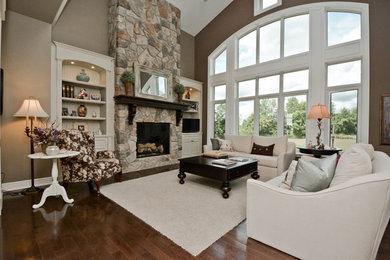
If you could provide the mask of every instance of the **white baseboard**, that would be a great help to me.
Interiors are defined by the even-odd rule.
[[[19,181],[13,182],[3,183],[1,189],[2,187],[3,192],[19,190],[25,189],[30,187],[31,185],[31,180],[22,180],[24,181]],[[52,182],[52,177],[44,177],[46,178],[42,178],[34,179],[34,183],[36,187],[50,185]]]

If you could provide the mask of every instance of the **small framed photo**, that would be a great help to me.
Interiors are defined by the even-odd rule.
[[[68,108],[62,108],[62,116],[68,116],[69,114]]]
[[[101,95],[99,94],[91,94],[90,96],[90,100],[99,101],[101,101]]]
[[[75,110],[72,110],[70,117],[71,116],[77,116],[77,114]]]
[[[74,129],[81,131],[88,131],[88,125],[84,122],[75,122],[74,125]]]
[[[390,145],[390,94],[383,94],[381,98],[381,107],[380,112],[381,110],[380,117],[381,123],[380,128],[381,144],[384,145]]]

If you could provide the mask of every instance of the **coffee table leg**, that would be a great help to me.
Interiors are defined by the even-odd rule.
[[[179,183],[182,184],[184,184],[185,181],[184,180],[186,176],[187,175],[183,172],[185,171],[179,170],[178,178],[180,178],[180,179]]]
[[[251,176],[253,179],[257,179],[261,176],[258,175],[258,171],[256,171],[252,173]]]
[[[227,199],[229,196],[228,192],[232,189],[229,186],[229,182],[223,182],[222,187],[221,185],[221,189],[223,192],[223,198]]]

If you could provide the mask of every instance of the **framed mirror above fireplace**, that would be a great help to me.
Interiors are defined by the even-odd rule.
[[[172,73],[168,71],[155,69],[142,65],[135,65],[135,73],[136,77],[135,88],[135,95],[139,97],[169,101],[173,102],[172,87]]]

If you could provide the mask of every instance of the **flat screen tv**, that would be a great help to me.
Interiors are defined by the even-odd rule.
[[[199,132],[200,128],[200,119],[194,119],[184,118],[183,121],[183,133],[188,133]]]

